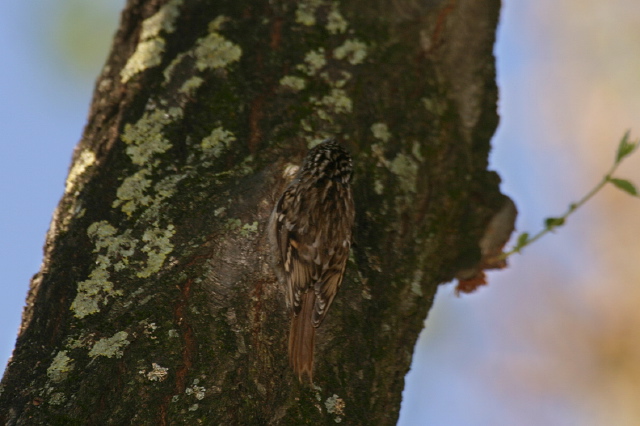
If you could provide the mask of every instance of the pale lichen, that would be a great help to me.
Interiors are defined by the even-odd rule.
[[[352,101],[348,96],[345,90],[336,88],[331,90],[328,94],[324,96],[319,100],[311,99],[319,107],[316,111],[319,117],[324,120],[331,122],[332,120],[332,115],[344,113],[350,113],[352,110]]]
[[[242,54],[242,50],[240,46],[228,40],[216,31],[212,31],[206,36],[197,40],[197,45],[194,52],[196,60],[196,66],[199,71],[203,71],[207,69],[213,69],[224,68],[228,65],[239,60]],[[217,24],[210,26],[212,29],[217,29],[221,24],[220,17],[213,21]]]
[[[334,394],[334,395],[330,397],[325,400],[325,406],[329,414],[334,414],[338,416],[344,416],[344,409],[346,405],[343,399],[338,396],[339,395]],[[334,421],[338,423],[341,422],[341,418],[337,417]]]
[[[323,0],[302,0],[298,2],[298,6],[295,15],[295,19],[297,23],[307,26],[315,25],[316,21],[315,15],[318,8],[323,4]]]
[[[153,15],[142,22],[142,31],[140,37],[143,40],[150,39],[159,36],[160,32],[173,33],[175,30],[175,22],[179,15],[179,8],[182,4],[184,0],[170,0],[164,5]]]
[[[244,237],[248,237],[254,235],[258,232],[258,223],[259,222],[255,221],[253,223],[249,224],[245,224],[241,227],[240,231],[240,235]]]
[[[93,358],[100,356],[103,356],[109,358],[121,358],[123,355],[123,348],[127,346],[130,342],[128,340],[129,334],[123,330],[115,334],[111,337],[101,339],[94,344],[88,355]]]
[[[61,392],[54,392],[48,400],[49,404],[56,406],[56,405],[60,405],[64,404],[67,400],[67,397]]]
[[[414,276],[410,287],[413,294],[419,297],[423,297],[423,293],[421,284],[423,276],[423,269],[419,268],[414,271]]]
[[[399,177],[401,189],[406,192],[416,192],[416,183],[418,171],[418,163],[410,157],[404,154],[400,153],[389,163],[389,170]]]
[[[379,195],[382,195],[384,190],[384,184],[379,180],[375,180],[374,185],[374,192]]]
[[[139,206],[148,206],[152,198],[148,195],[146,193],[152,182],[148,177],[150,171],[147,169],[142,169],[132,175],[126,177],[118,188],[116,192],[117,197],[112,204],[113,209],[114,208],[120,207],[123,212],[130,216]]]
[[[152,363],[152,370],[146,374],[147,379],[151,381],[157,381],[162,382],[167,378],[169,368],[163,367],[156,363]]]
[[[183,0],[170,0],[153,15],[142,22],[142,28],[139,41],[135,51],[130,57],[120,73],[122,83],[125,83],[137,74],[147,69],[158,65],[162,62],[162,58],[165,48],[165,40],[160,37],[160,32],[172,33],[175,29],[175,21],[179,14],[179,7],[183,2]]]
[[[446,104],[437,98],[432,98],[422,97],[421,100],[426,110],[431,113],[437,117],[443,114],[446,108]]]
[[[51,364],[47,370],[47,376],[52,382],[57,383],[63,381],[67,377],[69,372],[74,369],[74,364],[72,359],[67,356],[67,351],[63,350],[58,352],[54,358]]]
[[[74,187],[78,178],[84,174],[87,169],[94,164],[96,160],[96,156],[91,150],[85,149],[80,154],[70,170],[66,181],[65,190],[65,194],[70,192]]]
[[[235,135],[231,132],[221,127],[215,127],[210,134],[201,141],[201,147],[204,152],[214,157],[217,157],[223,153],[236,139]]]
[[[108,268],[113,267],[115,271],[123,269],[128,263],[128,259],[134,252],[137,240],[131,236],[130,230],[118,235],[116,229],[106,221],[99,221],[91,224],[87,230],[87,234],[94,242],[94,253],[99,253],[96,259],[96,266],[89,275],[89,279],[83,281],[78,284],[76,297],[72,303],[71,308],[77,318],[83,318],[88,315],[99,312],[100,303],[105,303],[111,297],[123,295],[122,290],[116,290],[110,279]]]
[[[155,227],[147,229],[142,236],[142,240],[145,244],[141,247],[141,251],[147,254],[148,258],[145,267],[136,274],[139,278],[145,278],[160,270],[168,254],[172,252],[174,246],[171,242],[171,238],[175,233],[174,226],[170,224],[164,229],[158,228],[156,222]]]
[[[339,60],[346,59],[350,64],[355,65],[359,64],[363,62],[367,55],[367,45],[363,42],[356,39],[348,39],[340,46],[333,50],[333,56]]]
[[[281,86],[285,87],[295,92],[302,90],[306,87],[306,82],[303,78],[295,76],[286,76],[281,78],[279,82]]]
[[[348,24],[347,22],[340,12],[338,8],[338,2],[333,2],[330,11],[328,15],[328,21],[326,27],[327,31],[332,34],[344,33],[347,30]]]
[[[102,264],[92,271],[89,275],[89,279],[83,281],[78,284],[77,290],[77,294],[72,304],[70,309],[74,311],[74,316],[80,319],[92,314],[99,312],[101,303],[106,303],[111,296],[119,296],[123,294],[121,290],[115,290],[114,285],[110,280],[110,275]],[[99,260],[105,256],[98,256]]]
[[[318,48],[318,49],[307,52],[304,59],[305,64],[299,64],[296,68],[310,76],[316,75],[318,71],[324,67],[327,63],[325,49],[322,47]]]
[[[164,53],[165,45],[165,40],[158,38],[152,38],[154,39],[142,41],[138,44],[135,51],[131,56],[122,70],[120,74],[122,83],[125,83],[137,74],[149,68],[159,65],[162,61],[162,54]]]
[[[145,113],[135,124],[126,124],[121,139],[128,145],[126,151],[133,163],[140,166],[147,165],[152,156],[166,152],[172,146],[168,139],[164,136],[163,132],[166,126],[183,116],[183,111],[179,108],[170,108],[169,110],[157,109],[153,111]]]
[[[199,382],[199,380],[198,379],[194,379],[193,384],[185,389],[185,394],[188,395],[193,395],[197,400],[201,400],[204,399],[206,391],[206,387],[198,386]]]
[[[193,96],[198,88],[204,83],[204,79],[198,76],[193,76],[183,83],[179,90],[179,92],[184,94],[188,96]]]
[[[371,126],[371,130],[372,132],[374,137],[383,141],[383,142],[387,142],[391,137],[391,134],[386,123],[375,123]]]

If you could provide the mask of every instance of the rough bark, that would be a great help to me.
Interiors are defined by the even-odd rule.
[[[495,69],[492,52],[500,0],[369,1],[357,0],[248,1],[130,0],[124,11],[107,64],[99,77],[85,132],[75,151],[66,189],[47,235],[43,267],[33,279],[16,348],[3,378],[0,396],[0,421],[4,424],[229,424],[395,424],[414,345],[438,286],[481,261],[479,242],[491,219],[505,202],[496,173],[486,170],[490,141],[497,124]],[[286,183],[286,166],[299,163],[310,143],[334,135],[353,153],[355,165],[356,237],[344,284],[317,336],[315,386],[300,384],[286,363],[288,321],[283,292],[267,263],[268,249],[264,231],[272,205]]]

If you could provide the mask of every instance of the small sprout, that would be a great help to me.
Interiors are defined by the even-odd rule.
[[[616,159],[616,164],[629,155],[638,147],[638,141],[633,142],[629,142],[629,138],[630,132],[628,129],[623,136],[620,142],[617,150]]]
[[[567,211],[561,216],[557,217],[550,217],[544,220],[545,228],[533,236],[526,233],[521,234],[518,238],[515,247],[499,256],[501,260],[506,259],[514,253],[518,253],[525,247],[533,243],[546,234],[552,231],[556,228],[565,224],[567,218],[575,211],[589,200],[597,193],[609,182],[621,190],[632,196],[638,197],[639,193],[635,185],[626,179],[614,178],[613,175],[622,160],[630,155],[640,144],[639,140],[629,142],[630,133],[628,130],[623,136],[618,146],[615,161],[613,165],[600,182],[578,201],[570,204]]]

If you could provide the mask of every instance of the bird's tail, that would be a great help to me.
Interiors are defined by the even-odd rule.
[[[315,327],[313,325],[312,318],[315,305],[315,295],[313,289],[303,294],[300,312],[292,317],[289,339],[289,358],[291,366],[301,382],[304,374],[307,374],[312,383],[314,354]]]

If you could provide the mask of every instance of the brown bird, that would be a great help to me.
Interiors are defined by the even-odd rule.
[[[279,279],[285,284],[288,307],[292,314],[288,349],[290,364],[300,381],[305,374],[313,381],[313,369],[315,330],[322,322],[341,284],[349,255],[355,212],[350,182],[352,174],[352,159],[346,150],[333,140],[326,140],[309,151],[302,166],[292,182],[286,189],[276,204],[270,219],[269,236],[272,247],[273,266]]]

